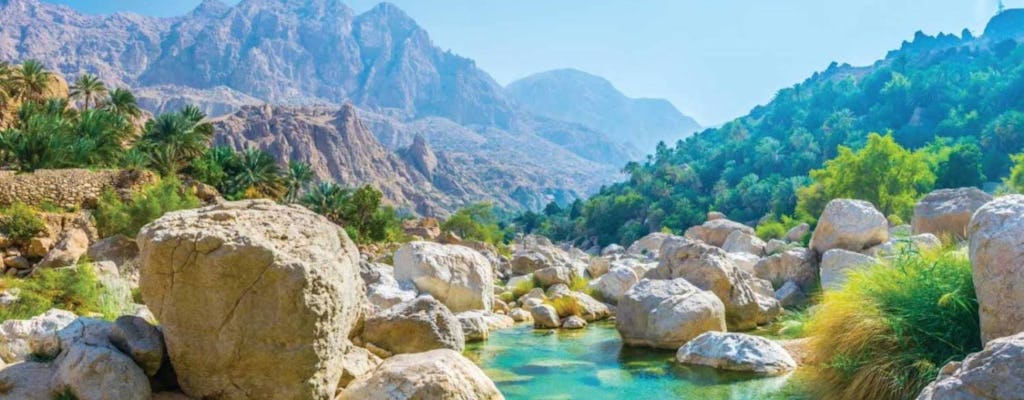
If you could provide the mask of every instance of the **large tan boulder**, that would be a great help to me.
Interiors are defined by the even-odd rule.
[[[732,253],[745,253],[760,257],[765,255],[767,244],[762,240],[752,233],[748,233],[740,230],[733,230],[726,238],[722,246],[725,251]]]
[[[59,393],[54,384],[57,368],[52,362],[20,362],[0,369],[0,386],[6,389],[0,392],[0,400],[54,400]]]
[[[657,268],[646,273],[645,279],[670,279],[683,278],[698,288],[711,291],[725,304],[726,318],[730,330],[742,330],[751,329],[770,320],[780,313],[781,309],[770,289],[772,284],[764,283],[768,288],[767,293],[759,293],[760,283],[757,278],[737,267],[729,258],[726,252],[720,248],[686,238],[674,237],[665,241],[661,251],[661,261]]]
[[[967,228],[972,216],[977,209],[993,199],[992,196],[974,187],[953,189],[942,189],[931,192],[915,205],[913,217],[911,223],[914,234],[930,233],[940,237],[945,237],[955,240],[967,238]]]
[[[445,245],[436,243],[419,241],[406,244],[397,250],[394,255],[394,270],[395,278],[399,283],[410,282],[422,293],[428,293],[443,303],[454,312],[474,310],[491,310],[494,287],[494,281],[491,264],[482,254],[467,247],[456,245]]]
[[[126,236],[118,234],[97,241],[88,248],[87,255],[92,262],[111,262],[115,264],[120,275],[131,282],[138,283],[138,246],[135,240]]]
[[[416,400],[420,399],[453,400],[495,400],[504,398],[493,383],[480,368],[455,351],[444,349],[420,353],[398,355],[387,359],[373,372],[354,381],[339,395],[338,400]]]
[[[820,255],[829,250],[837,248],[857,252],[864,250],[887,241],[889,237],[888,228],[888,219],[870,203],[862,200],[842,199],[834,199],[827,204],[820,218],[812,236],[810,247]]]
[[[370,343],[393,354],[414,353],[444,348],[462,351],[466,341],[459,320],[442,304],[432,297],[424,296],[407,303],[402,303],[366,319],[362,334],[363,341]]]
[[[717,219],[708,221],[701,225],[689,228],[684,234],[685,237],[696,240],[702,241],[710,245],[718,247],[722,247],[731,233],[738,231],[750,235],[755,235],[754,229],[750,227],[740,223],[726,219]]]
[[[987,400],[991,399],[1008,400],[1024,400],[1024,332],[1012,336],[995,339],[989,342],[982,351],[968,355],[962,362],[953,362],[945,366],[940,372],[936,380],[924,389],[916,400]]]
[[[145,302],[161,324],[169,354],[184,393],[196,398],[246,399],[254,396],[279,399],[330,398],[337,389],[349,335],[360,318],[366,302],[359,274],[359,252],[342,228],[301,207],[278,205],[270,201],[256,200],[224,203],[199,209],[169,213],[143,228],[137,238],[140,249],[140,287]]]
[[[663,242],[671,236],[670,234],[659,232],[651,233],[632,243],[626,251],[626,255],[637,256],[646,256],[652,258],[656,258]]]
[[[973,274],[973,280],[978,299],[982,339],[986,342],[999,337],[1013,335],[1024,330],[1024,248],[1021,244],[1021,239],[1024,235],[1024,195],[1011,195],[998,198],[977,210],[973,217],[969,226],[969,251]]]
[[[86,254],[89,244],[89,239],[87,233],[80,229],[70,229],[62,233],[57,243],[36,266],[39,268],[52,268],[74,266],[82,256]]]
[[[620,334],[624,343],[629,346],[642,346],[667,349],[677,349],[686,342],[708,331],[726,331],[725,308],[720,299],[709,291],[701,290],[684,279],[662,280],[644,279],[627,291],[619,302],[616,320],[616,327]]]
[[[640,280],[633,268],[626,266],[615,266],[607,273],[596,279],[592,280],[587,284],[589,288],[600,296],[603,300],[612,304],[617,304],[624,294]]]
[[[820,268],[820,276],[821,288],[827,290],[838,290],[848,279],[847,275],[853,271],[864,270],[878,263],[879,259],[862,254],[840,249],[833,249],[826,252],[822,257]]]

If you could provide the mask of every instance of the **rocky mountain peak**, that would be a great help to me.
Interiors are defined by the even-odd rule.
[[[416,134],[409,148],[404,151],[402,155],[420,172],[429,179],[433,179],[435,171],[438,165],[438,159],[422,134]]]
[[[195,8],[194,8],[190,15],[194,17],[218,17],[223,15],[231,9],[231,7],[219,0],[204,0]]]

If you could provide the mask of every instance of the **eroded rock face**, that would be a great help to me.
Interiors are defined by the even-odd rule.
[[[618,306],[616,325],[625,345],[671,349],[675,349],[706,331],[726,331],[725,308],[720,299],[709,291],[702,290],[681,278],[669,280],[657,280],[645,279],[626,292]]]
[[[848,199],[834,199],[828,203],[819,220],[810,243],[811,249],[822,255],[829,250],[838,248],[858,252],[887,241],[889,237],[888,230],[888,219],[870,203],[865,201]]]
[[[676,237],[665,241],[661,251],[661,261],[656,269],[649,271],[644,277],[651,279],[668,279],[683,278],[698,288],[711,291],[725,304],[726,317],[730,329],[739,330],[751,329],[777,315],[780,311],[773,294],[764,295],[758,294],[756,278],[735,266],[722,249],[689,239]]]
[[[492,269],[489,261],[478,252],[466,247],[457,245],[445,245],[429,242],[412,242],[401,247],[394,255],[395,269],[395,278],[400,282],[410,282],[422,293],[428,293],[443,303],[454,312],[474,310],[491,310],[494,287]]]
[[[963,362],[950,363],[940,373],[936,380],[924,389],[917,400],[985,400],[989,399],[1012,400],[1024,399],[1024,362],[1024,332],[1012,336],[995,339],[989,342],[982,351],[968,355]]]
[[[736,231],[751,235],[755,234],[754,228],[726,219],[717,219],[708,221],[701,225],[689,228],[685,233],[684,236],[691,239],[702,241],[710,245],[718,247],[722,247],[729,235]]]
[[[781,346],[766,338],[739,333],[707,332],[695,338],[679,348],[676,358],[679,363],[687,364],[702,365],[724,370],[748,372],[764,375],[778,375],[795,369],[797,364],[786,350]]]
[[[444,348],[462,352],[466,340],[459,320],[443,304],[429,296],[421,296],[411,302],[400,304],[366,319],[363,330],[362,337],[365,342],[369,342],[394,354],[407,353],[414,353]]]
[[[373,372],[352,382],[339,396],[339,400],[402,400],[425,399],[456,400],[495,400],[504,398],[490,379],[485,375],[481,369],[455,351],[444,349],[420,353],[398,355],[387,359]]]
[[[967,238],[967,229],[972,216],[976,210],[993,199],[992,196],[974,187],[953,189],[942,189],[931,192],[915,205],[913,218],[911,223],[914,234],[930,233],[940,237],[948,237],[954,240]]]
[[[847,281],[847,274],[851,271],[864,269],[878,263],[878,260],[869,256],[841,249],[834,249],[828,251],[823,255],[820,268],[822,288],[832,290],[838,289]]]
[[[999,198],[981,207],[974,215],[969,226],[970,239],[969,244],[970,260],[973,268],[973,279],[978,299],[982,338],[985,342],[1000,337],[1013,335],[1024,330],[1024,246],[1021,246],[1021,238],[1024,234],[1024,195],[1012,195]]]
[[[360,279],[358,250],[341,228],[304,208],[278,205],[270,201],[242,201],[170,213],[143,228],[137,238],[140,249],[140,288],[147,305],[161,323],[169,355],[183,390],[188,396],[248,399],[255,395],[281,399],[326,398],[334,395],[342,372],[341,366],[349,333],[357,323],[366,303]]]

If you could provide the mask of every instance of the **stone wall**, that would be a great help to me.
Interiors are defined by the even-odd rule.
[[[17,202],[38,206],[45,202],[66,208],[92,208],[105,189],[112,188],[123,197],[144,184],[155,182],[156,178],[152,173],[143,171],[115,170],[60,169],[56,170],[40,170],[30,173],[17,173],[13,171],[0,171],[0,206],[8,206]]]

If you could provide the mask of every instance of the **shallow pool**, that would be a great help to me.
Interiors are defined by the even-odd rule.
[[[480,366],[509,400],[524,399],[697,399],[704,400],[733,399],[797,399],[803,397],[797,395],[789,376],[757,379],[745,374],[721,373],[709,368],[681,367],[674,362],[674,352],[655,351],[623,347],[617,331],[612,323],[596,323],[583,330],[571,331],[550,331],[536,330],[525,324],[512,329],[492,332],[488,341],[468,345],[466,355]]]

